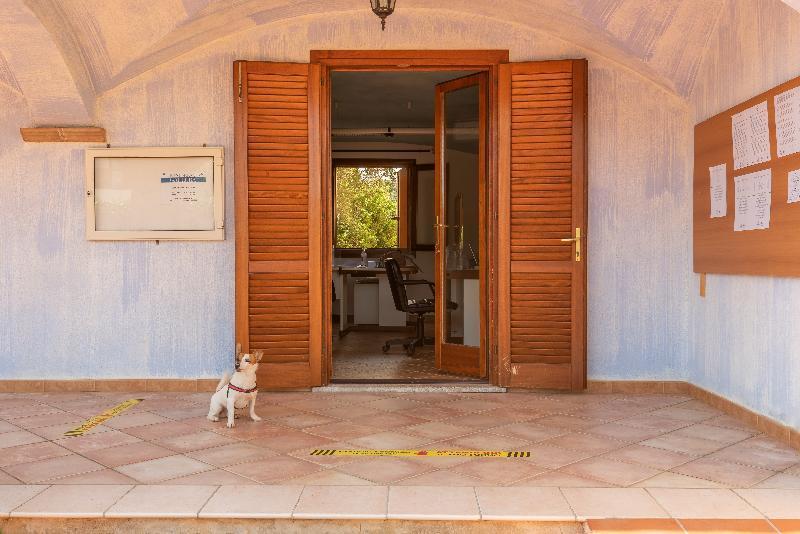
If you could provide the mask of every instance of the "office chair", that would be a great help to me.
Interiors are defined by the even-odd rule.
[[[417,315],[415,337],[390,339],[385,342],[382,348],[383,352],[387,352],[392,345],[402,344],[408,355],[413,355],[417,346],[434,343],[433,338],[426,338],[424,334],[424,315],[435,312],[435,287],[432,282],[425,280],[404,280],[396,258],[386,258],[385,267],[395,306],[397,310]],[[419,300],[409,300],[406,291],[406,285],[428,285],[434,298]],[[453,302],[448,302],[448,309],[456,309],[457,305]]]

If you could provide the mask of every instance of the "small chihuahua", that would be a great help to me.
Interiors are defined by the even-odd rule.
[[[211,398],[209,412],[207,418],[212,421],[219,421],[220,414],[224,409],[227,413],[227,428],[234,427],[235,408],[243,409],[249,404],[249,415],[254,422],[262,419],[256,415],[254,410],[258,391],[256,383],[256,372],[263,355],[263,351],[256,351],[251,354],[241,354],[241,345],[237,343],[236,348],[235,372],[231,378],[228,373],[223,376]]]

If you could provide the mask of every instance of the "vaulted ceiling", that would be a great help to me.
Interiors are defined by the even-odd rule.
[[[0,9],[0,85],[5,90],[26,96],[32,115],[57,119],[61,108],[67,115],[80,101],[88,111],[97,96],[162,64],[212,42],[258,26],[282,24],[300,17],[339,21],[368,14],[372,18],[367,0],[3,0]],[[681,98],[690,95],[706,46],[726,3],[738,0],[452,0],[443,3],[430,0],[400,0],[386,32],[391,32],[392,21],[455,16],[477,17],[491,23],[508,24],[545,32],[629,67]],[[47,73],[47,84],[42,82],[42,74]]]

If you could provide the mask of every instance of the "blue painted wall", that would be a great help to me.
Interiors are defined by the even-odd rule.
[[[686,379],[689,355],[690,215],[691,110],[687,100],[653,76],[639,74],[616,53],[605,53],[602,40],[591,50],[537,29],[485,17],[414,10],[393,20],[393,32],[376,33],[371,13],[331,21],[324,17],[311,17],[253,28],[207,44],[97,96],[92,113],[95,123],[106,128],[113,146],[218,144],[226,149],[228,241],[219,243],[89,243],[84,239],[83,172],[82,147],[21,144],[17,127],[31,124],[24,99],[1,91],[0,174],[2,240],[0,244],[0,351],[0,378],[159,377],[216,377],[226,366],[233,348],[232,131],[231,64],[238,58],[306,61],[309,49],[388,48],[508,48],[514,61],[588,56],[590,68],[589,129],[589,377],[595,379]]]
[[[691,304],[691,354],[688,375],[694,383],[800,429],[800,279],[719,275],[708,275],[707,298],[701,299],[697,294],[697,276],[694,277]],[[800,16],[783,3],[729,2],[722,13],[717,31],[710,43],[692,99],[695,121],[699,122],[792,78],[800,76]],[[773,198],[773,202],[785,202],[785,199]]]

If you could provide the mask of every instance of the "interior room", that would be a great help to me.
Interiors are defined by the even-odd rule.
[[[437,84],[471,76],[471,71],[365,72],[332,72],[331,76],[332,114],[333,288],[332,311],[333,381],[451,382],[480,380],[473,376],[448,372],[435,364],[435,312],[431,304],[422,318],[422,337],[417,332],[418,315],[399,308],[392,295],[400,286],[387,275],[384,259],[396,258],[404,281],[414,281],[402,288],[408,300],[432,304],[436,286],[435,245],[436,241],[435,102]],[[453,309],[446,309],[449,337],[466,346],[478,347],[480,303],[478,277],[479,234],[478,219],[479,202],[477,129],[479,112],[477,88],[448,99],[448,119],[457,130],[446,138],[449,228],[445,230],[449,258],[447,295]],[[458,277],[449,276],[457,270]]]

